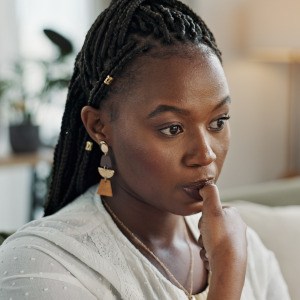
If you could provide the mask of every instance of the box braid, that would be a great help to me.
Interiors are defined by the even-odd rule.
[[[155,48],[164,48],[177,43],[188,43],[192,45],[206,44],[221,61],[221,53],[217,47],[214,37],[202,19],[184,4],[176,0],[113,0],[110,5],[96,20],[88,32],[83,46],[76,59],[73,75],[69,84],[68,93],[59,139],[55,151],[48,198],[45,207],[45,215],[51,215],[72,201],[89,187],[99,182],[99,176],[97,170],[101,154],[98,147],[94,147],[92,151],[85,151],[85,145],[89,138],[80,118],[81,110],[86,104],[99,109],[108,97],[108,93],[112,92],[116,86],[120,85],[122,72],[136,58]],[[115,79],[110,86],[104,83],[105,78],[109,75]]]

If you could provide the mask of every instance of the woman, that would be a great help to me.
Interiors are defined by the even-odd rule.
[[[274,256],[266,250],[254,233],[247,229],[234,208],[222,208],[216,185],[228,149],[230,136],[229,125],[230,94],[221,63],[221,55],[212,34],[203,21],[186,6],[176,0],[115,0],[97,19],[88,33],[83,47],[76,60],[74,73],[70,86],[59,140],[55,153],[51,185],[43,219],[29,223],[7,240],[1,251],[1,298],[30,299],[219,299],[290,299]],[[99,173],[103,177],[98,187]]]

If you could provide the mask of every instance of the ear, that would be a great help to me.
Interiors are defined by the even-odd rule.
[[[107,127],[109,126],[109,122],[107,114],[99,109],[96,109],[90,106],[84,106],[81,111],[81,118],[84,125],[90,137],[92,138],[98,145],[100,141],[104,141],[108,142],[109,138],[107,135]]]

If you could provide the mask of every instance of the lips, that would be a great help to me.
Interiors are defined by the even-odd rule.
[[[213,182],[215,181],[211,178],[207,179],[191,183],[183,186],[183,190],[192,198],[198,201],[202,201],[203,200],[201,196],[199,194],[199,190],[201,190],[204,186],[215,183]]]

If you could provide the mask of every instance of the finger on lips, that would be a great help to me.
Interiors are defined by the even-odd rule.
[[[220,200],[219,193],[217,186],[214,184],[210,184],[205,186],[199,191],[200,195],[203,199],[203,204],[202,213],[204,217],[207,213],[209,215],[213,214],[214,215],[218,215],[222,214],[222,205]]]

